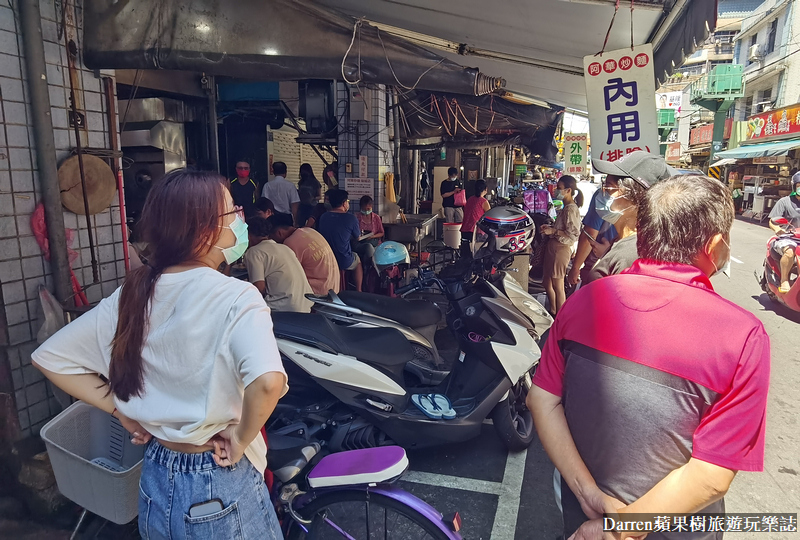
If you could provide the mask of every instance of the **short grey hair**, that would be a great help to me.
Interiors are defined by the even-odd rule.
[[[639,258],[674,263],[693,264],[708,242],[718,234],[729,235],[735,216],[733,201],[729,192],[721,182],[706,176],[694,176],[682,175],[670,178],[656,184],[647,191],[638,212],[637,245]]]

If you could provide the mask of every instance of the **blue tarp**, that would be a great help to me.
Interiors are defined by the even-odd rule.
[[[789,140],[748,145],[744,145],[737,148],[716,153],[714,158],[721,159],[729,158],[738,159],[743,159],[786,155],[788,151],[796,148],[800,148],[800,139]]]

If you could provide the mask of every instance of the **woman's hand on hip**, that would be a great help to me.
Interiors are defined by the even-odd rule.
[[[237,431],[238,425],[232,424],[224,430],[213,437],[211,441],[214,446],[214,460],[217,465],[223,467],[228,467],[233,465],[242,459],[245,450],[248,445],[241,440]]]
[[[116,410],[114,416],[119,420],[122,425],[132,436],[131,442],[134,444],[141,445],[148,443],[152,439],[152,435],[143,428],[140,423],[123,415],[119,410]]]

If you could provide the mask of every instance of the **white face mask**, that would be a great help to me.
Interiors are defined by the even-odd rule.
[[[711,277],[717,276],[721,274],[725,275],[726,277],[730,279],[731,263],[731,246],[723,238],[722,240],[729,249],[729,254],[726,262],[720,267],[709,257],[711,261],[715,268],[715,273]]]

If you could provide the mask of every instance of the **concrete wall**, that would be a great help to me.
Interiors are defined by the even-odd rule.
[[[8,328],[0,327],[0,362],[9,362],[22,435],[37,434],[42,425],[60,409],[45,378],[30,363],[30,355],[37,345],[35,339],[40,326],[41,309],[37,293],[39,284],[52,289],[53,282],[48,262],[44,259],[30,226],[31,214],[41,199],[41,188],[36,163],[22,41],[19,31],[18,15],[7,0],[0,0],[0,86],[5,113],[0,131],[0,267],[3,306]],[[72,247],[78,254],[72,266],[78,280],[85,288],[89,302],[96,302],[113,292],[125,274],[122,251],[119,204],[116,197],[110,208],[91,218],[95,236],[96,256],[99,263],[100,283],[92,285],[91,256],[85,218],[64,210],[65,227],[76,231]],[[59,39],[57,21],[61,20],[60,3],[58,11],[52,0],[41,0],[43,34],[54,131],[59,163],[68,156],[75,145],[75,136],[68,124],[69,82],[66,51],[63,38]],[[78,103],[82,104],[87,127],[81,135],[84,146],[109,148],[105,97],[102,93],[102,80],[89,70],[79,69]],[[81,47],[81,10],[77,9],[67,18],[77,22],[68,29]],[[119,129],[115,120],[113,129]]]

